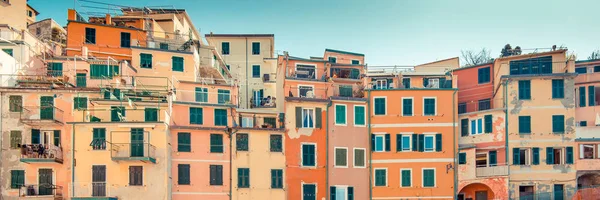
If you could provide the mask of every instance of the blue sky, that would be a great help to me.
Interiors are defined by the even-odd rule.
[[[275,49],[279,51],[288,51],[291,55],[304,57],[313,56],[322,56],[324,49],[329,48],[364,53],[368,65],[414,65],[451,57],[460,56],[461,50],[477,50],[484,48],[491,50],[493,57],[497,57],[502,47],[507,43],[524,49],[541,48],[548,48],[555,44],[559,46],[564,45],[576,54],[579,59],[586,59],[593,50],[600,49],[600,21],[597,16],[597,10],[600,6],[600,0],[504,0],[500,1],[482,0],[296,0],[152,0],[93,0],[127,6],[172,6],[186,9],[196,26],[203,33],[264,33],[275,34]],[[68,8],[75,8],[80,12],[106,12],[107,9],[90,8],[85,6],[109,8],[109,6],[80,1],[66,0],[30,0],[29,3],[41,13],[38,19],[53,18],[65,26]]]

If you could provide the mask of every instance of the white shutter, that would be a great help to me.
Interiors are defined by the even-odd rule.
[[[598,144],[596,149],[598,153],[597,152],[596,157],[600,158],[600,144]]]
[[[579,150],[579,158],[582,159],[584,158],[584,146],[585,145],[581,144],[578,146],[580,147]]]

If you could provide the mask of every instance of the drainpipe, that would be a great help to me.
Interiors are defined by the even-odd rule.
[[[3,160],[2,156],[3,152],[3,138],[4,137],[0,136],[0,160]],[[2,124],[3,122],[3,118],[1,115],[0,117],[0,133],[3,132],[3,128]],[[0,112],[3,108],[3,104],[4,103],[0,102]],[[1,91],[0,94],[0,100],[3,100],[3,95]],[[0,173],[0,180],[6,180],[2,177],[2,173]],[[0,193],[4,191],[3,190],[0,186]],[[0,200],[3,199],[1,194],[0,196]]]
[[[71,192],[72,192],[71,197],[72,199],[75,195],[75,185],[74,187],[75,179],[75,161],[74,154],[75,133],[75,124],[72,124],[71,139],[71,173],[72,171],[71,180]]]
[[[246,73],[244,79],[245,77],[245,82],[246,90],[245,94],[246,100],[245,98],[246,109],[249,108],[249,98],[248,100],[249,95],[249,91],[248,76],[249,76],[248,71],[248,37],[245,37],[245,42],[246,48],[245,55],[246,59],[246,63],[245,67]]]
[[[232,154],[232,138],[234,134],[232,131],[226,130],[226,131],[229,135],[229,155],[230,167],[229,174],[230,178],[229,185],[229,200],[232,200],[232,191],[233,187],[232,182],[232,174],[233,168],[232,170],[233,165]]]
[[[329,101],[326,106],[326,125],[325,123],[326,129],[326,168],[325,166],[326,174],[326,194],[330,196],[331,196],[329,189],[330,185],[329,187],[329,109],[333,102]]]
[[[453,152],[454,160],[453,158],[454,164],[454,188],[453,192],[454,194],[454,198],[458,197],[457,196],[458,178],[457,170],[456,170],[458,165],[456,157],[457,153],[456,144],[457,137],[456,136],[456,118],[457,114],[456,110],[456,106],[454,106],[456,102],[456,94],[458,90],[459,89],[455,89],[453,93],[453,102],[452,100],[453,114]]]
[[[369,143],[369,189],[369,199],[372,199],[372,188],[373,190],[372,183],[372,151],[371,151],[373,147],[371,147],[371,133],[372,135],[371,128],[371,118],[370,116],[371,112],[371,108],[370,104],[371,100],[371,90],[367,90],[368,95],[367,104],[367,116],[369,116],[367,119],[368,129],[368,133],[367,135]]]
[[[508,101],[507,94],[508,78],[504,83],[504,103],[505,111],[504,109],[505,115],[505,161],[507,168],[507,174],[508,178],[507,179],[509,198],[510,198],[511,194],[510,185],[510,173],[509,156],[509,152],[508,123]]]

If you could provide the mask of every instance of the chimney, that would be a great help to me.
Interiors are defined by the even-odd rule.
[[[112,25],[112,19],[110,14],[106,14],[105,21],[106,25]]]
[[[77,12],[73,9],[68,9],[68,20],[71,21],[75,21],[76,19]]]

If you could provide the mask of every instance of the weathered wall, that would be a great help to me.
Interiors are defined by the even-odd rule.
[[[73,21],[70,21],[67,25],[67,49],[67,56],[82,55],[81,49],[84,46],[88,48],[88,54],[95,57],[102,58],[110,57],[117,60],[132,60],[131,48],[121,48],[120,43],[120,36],[121,32],[126,32],[131,34],[131,38],[132,46],[137,46],[146,47],[146,33],[142,30],[101,25],[102,24],[91,24]],[[96,29],[96,44],[85,44],[85,28],[87,27]],[[138,41],[137,44],[133,41]]]
[[[478,101],[484,99],[488,99],[492,100],[492,103],[489,105],[493,105],[493,74],[494,73],[493,64],[487,64],[479,66],[459,68],[459,69],[453,71],[453,75],[457,76],[457,87],[459,88],[458,95],[458,99],[459,103],[466,103],[467,107],[467,112],[473,112],[478,110]],[[479,74],[478,73],[479,69],[490,67],[490,82],[480,84],[478,81]]]

